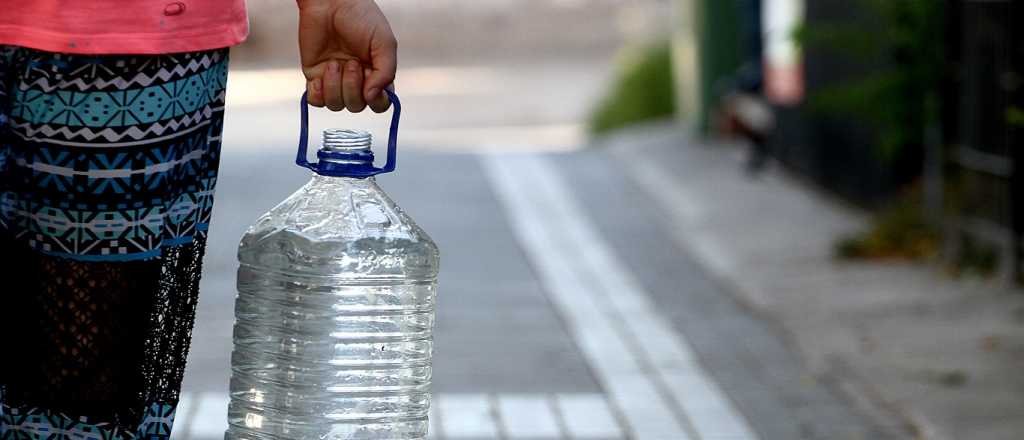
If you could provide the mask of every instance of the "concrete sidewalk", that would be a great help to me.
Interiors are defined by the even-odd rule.
[[[864,215],[793,180],[776,168],[756,180],[746,179],[741,172],[742,151],[735,145],[710,145],[694,141],[672,125],[639,129],[606,141],[609,153],[629,169],[631,178],[657,201],[674,230],[673,239],[685,246],[715,278],[729,287],[755,315],[780,323],[815,379],[835,384],[882,424],[897,432],[907,429],[921,439],[1012,440],[1024,435],[1024,325],[1024,296],[982,280],[953,280],[936,267],[907,264],[838,262],[831,256],[835,238],[865,226]]]
[[[672,240],[676,225],[644,187],[631,181],[624,162],[600,148],[565,154],[491,154],[403,153],[399,173],[381,177],[382,185],[433,237],[443,251],[435,351],[433,439],[483,439],[850,440],[904,438],[863,417],[826,383],[819,382],[804,368],[770,323],[749,312],[690,258],[686,243]],[[225,428],[233,297],[234,251],[245,225],[308,179],[307,173],[292,164],[292,150],[251,143],[226,145],[197,321],[180,411],[174,432],[175,440],[220,439]],[[640,145],[647,135],[628,141]]]

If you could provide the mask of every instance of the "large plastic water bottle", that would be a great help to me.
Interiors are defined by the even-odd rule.
[[[351,130],[327,130],[315,165],[306,160],[307,105],[303,96],[302,136],[297,163],[316,172],[310,182],[262,217],[245,233],[238,250],[239,263],[227,439],[425,439],[431,377],[432,333],[439,258],[436,245],[379,187],[372,175],[394,170],[396,133],[400,107],[397,97],[388,92],[395,108],[386,167],[374,169],[370,134]]]

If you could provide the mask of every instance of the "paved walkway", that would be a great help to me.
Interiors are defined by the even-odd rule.
[[[883,439],[888,435],[855,411],[829,385],[817,382],[801,365],[774,327],[747,311],[691,257],[685,243],[674,240],[675,227],[655,198],[633,181],[620,159],[600,149],[568,154],[474,155],[404,152],[398,173],[379,180],[438,242],[444,255],[438,315],[435,373],[436,408],[434,438],[568,438],[708,440],[719,439]],[[185,385],[187,406],[175,430],[175,440],[220,438],[224,426],[233,291],[234,247],[246,224],[304,182],[306,173],[290,164],[290,149],[248,145],[226,148],[195,338]]]
[[[640,128],[583,151],[585,115],[607,87],[615,46],[665,16],[668,1],[491,0],[455,10],[450,2],[382,1],[403,41],[403,64],[397,85],[406,107],[398,173],[380,178],[383,186],[432,234],[444,253],[436,334],[434,438],[442,439],[524,438],[846,440],[891,438],[1017,440],[1024,426],[1024,296],[1007,294],[982,282],[953,283],[932,269],[904,265],[838,264],[829,257],[835,236],[862,227],[862,216],[774,172],[755,182],[741,177],[738,150],[690,141],[682,130],[665,126]],[[222,439],[229,369],[236,243],[249,223],[305,182],[308,176],[293,164],[297,97],[304,83],[293,65],[294,42],[277,36],[294,34],[293,5],[260,0],[252,44],[232,52],[238,65],[279,66],[280,70],[232,71],[221,174],[194,340],[175,440]],[[383,131],[384,117],[313,112],[311,130],[342,125]]]
[[[661,206],[674,228],[673,239],[691,251],[702,267],[750,309],[770,322],[777,322],[813,376],[834,384],[891,431],[909,431],[921,439],[1015,440],[1024,432],[1024,377],[1019,374],[1024,361],[1024,295],[993,280],[971,279],[954,280],[938,266],[889,262],[841,262],[831,257],[836,238],[865,227],[864,215],[774,169],[760,179],[748,180],[739,175],[742,151],[730,145],[702,145],[670,127],[650,127],[607,141],[609,154],[626,162],[632,179]]]
[[[627,428],[602,393],[505,393],[436,393],[433,399],[430,416],[430,438],[459,440],[504,438],[546,440],[575,439],[609,440],[627,438]],[[227,393],[199,392],[184,394],[179,405],[179,419],[175,428],[174,439],[221,439],[226,428],[224,409],[228,404]]]

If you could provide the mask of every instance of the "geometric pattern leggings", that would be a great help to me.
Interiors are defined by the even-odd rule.
[[[228,49],[163,55],[80,55],[52,53],[14,46],[0,46],[0,336],[4,340],[0,360],[0,439],[166,439],[170,437],[193,326],[201,267],[218,169],[228,58]]]

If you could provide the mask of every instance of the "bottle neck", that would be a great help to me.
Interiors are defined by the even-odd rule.
[[[363,171],[373,168],[374,155],[371,148],[372,140],[372,135],[364,131],[344,129],[328,129],[323,132],[323,140],[317,155],[320,161],[320,169],[326,172],[320,173],[343,177],[352,171]]]

